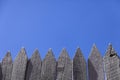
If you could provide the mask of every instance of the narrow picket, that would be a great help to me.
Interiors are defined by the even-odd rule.
[[[80,48],[78,48],[73,59],[73,79],[76,80],[87,80],[87,71],[86,60],[85,60],[81,51]]]
[[[1,64],[2,70],[2,80],[11,80],[12,68],[12,59],[11,54],[12,53],[8,52],[7,53],[5,56],[2,60],[2,66]]]

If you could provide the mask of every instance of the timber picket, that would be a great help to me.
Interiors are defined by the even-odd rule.
[[[104,63],[106,76],[107,80],[120,80],[120,59],[116,52],[112,46],[111,44],[110,44],[104,57]]]
[[[73,76],[74,80],[87,80],[87,69],[86,62],[80,49],[81,48],[78,48],[73,59]]]
[[[3,57],[1,68],[2,66],[2,80],[11,80],[12,68],[12,59],[11,54],[12,53],[8,52],[7,53],[4,58]]]
[[[48,53],[47,54],[42,63],[41,77],[41,80],[55,80],[56,78],[56,60],[52,51],[52,49],[49,49]]]
[[[29,61],[28,60],[28,64],[26,76],[26,80],[40,80],[41,76],[41,66],[42,62],[39,54],[39,51],[36,49],[33,54]]]
[[[13,64],[13,67],[11,80],[24,80],[25,79],[25,75],[27,63],[28,60],[25,49],[23,48],[22,48],[16,58]]]
[[[104,80],[104,73],[103,60],[102,55],[101,57],[100,53],[97,48],[96,45],[93,45],[93,47],[90,55],[88,59],[88,70],[89,80]]]
[[[66,50],[67,49],[63,49],[60,56],[59,57],[57,64],[57,79],[55,80],[72,80],[72,62]]]

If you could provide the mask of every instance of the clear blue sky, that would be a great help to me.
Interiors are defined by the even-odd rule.
[[[71,58],[73,58],[75,52],[78,46],[79,47],[80,47],[85,57],[85,59],[87,59],[90,53],[93,44],[94,42],[97,46],[103,57],[103,55],[104,55],[109,43],[112,43],[114,48],[118,53],[119,55],[120,51],[120,1],[118,0],[0,0],[0,60],[4,57],[7,51],[10,50],[13,58],[15,58],[15,57],[22,47],[25,47],[27,52],[28,57],[30,58],[35,48],[38,48],[42,59],[44,58],[49,48],[53,48],[52,49],[57,59],[59,55],[62,49],[62,48],[66,48]]]

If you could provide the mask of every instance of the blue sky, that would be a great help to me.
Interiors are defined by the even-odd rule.
[[[21,47],[25,47],[27,52],[28,57],[30,58],[35,48],[38,48],[42,59],[44,58],[49,48],[53,48],[52,49],[57,59],[60,54],[62,48],[66,48],[71,58],[73,58],[74,55],[77,48],[78,47],[80,47],[85,57],[85,59],[87,59],[90,53],[93,43],[95,43],[100,52],[103,57],[104,55],[109,43],[113,43],[112,44],[118,54],[120,53],[120,1],[118,0],[0,0],[0,60],[4,57],[7,51],[10,50],[13,58],[17,55],[21,48]]]

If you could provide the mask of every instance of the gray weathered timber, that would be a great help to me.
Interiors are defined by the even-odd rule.
[[[11,54],[12,53],[8,52],[7,53],[3,59],[2,62],[2,80],[11,80],[12,68],[12,59]]]
[[[56,60],[51,49],[50,48],[46,56],[43,61],[42,66],[41,76],[41,80],[55,80],[56,78]]]
[[[55,80],[72,80],[72,62],[66,50],[67,49],[63,49],[60,56],[59,57],[58,61],[57,64],[58,62],[57,67],[57,79]]]
[[[75,55],[73,59],[73,79],[76,80],[87,80],[87,69],[86,62],[84,58],[80,49],[81,48],[78,48]]]
[[[104,80],[104,74],[103,63],[103,59],[101,55],[100,54],[100,53],[95,45],[94,44],[90,55],[88,59],[88,68],[89,80]]]
[[[106,53],[104,57],[104,61],[106,76],[107,80],[120,80],[120,58],[119,57],[113,48],[111,44],[110,44]]]
[[[41,72],[41,62],[42,64],[41,59],[39,53],[40,52],[36,49],[31,58],[28,62],[28,64],[26,76],[26,80],[40,80]]]
[[[111,44],[110,44],[108,48],[104,57],[103,59],[95,45],[93,47],[90,55],[88,59],[88,65],[87,65],[85,60],[80,49],[81,48],[78,48],[73,59],[74,60],[71,60],[66,50],[67,49],[63,49],[57,61],[56,60],[51,49],[48,52],[46,56],[42,61],[40,57],[39,52],[38,50],[35,50],[31,58],[28,60],[25,49],[23,48],[21,49],[19,53],[16,57],[13,63],[12,64],[12,60],[10,52],[7,52],[7,53],[0,63],[0,80],[120,80],[120,59],[119,57],[113,48]],[[86,71],[86,66],[88,69],[88,74]]]
[[[25,78],[25,74],[27,62],[28,60],[25,49],[23,48],[22,48],[16,58],[13,65],[13,68],[11,80],[24,80]]]
[[[2,80],[2,73],[1,62],[0,65],[0,80]]]

